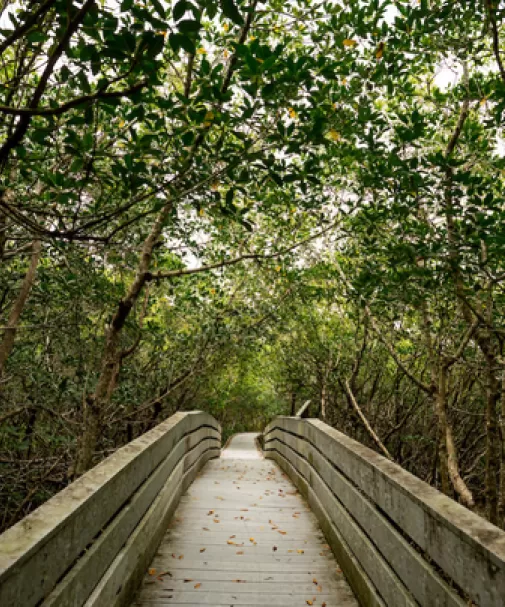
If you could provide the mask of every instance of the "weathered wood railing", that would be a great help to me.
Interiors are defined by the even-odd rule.
[[[472,601],[481,607],[503,607],[505,603],[505,533],[385,458],[318,420],[278,417],[264,431],[264,447],[266,456],[274,459],[295,483],[318,518],[339,563],[361,604],[392,607],[412,605],[455,607],[468,606]]]
[[[176,414],[147,433],[120,449],[0,536],[0,605],[5,607],[62,606],[110,607],[129,603],[156,550],[181,495],[206,461],[220,455],[221,435],[219,424],[210,415],[200,412]]]

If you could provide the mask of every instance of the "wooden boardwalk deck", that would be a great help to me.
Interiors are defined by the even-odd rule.
[[[357,607],[357,603],[321,532],[316,519],[290,481],[271,460],[265,460],[255,447],[255,434],[241,434],[235,436],[220,458],[209,462],[183,497],[142,585],[134,605],[145,607],[185,605],[241,606],[245,605],[278,606]]]

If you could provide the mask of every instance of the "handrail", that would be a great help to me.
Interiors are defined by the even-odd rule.
[[[471,601],[482,607],[502,607],[505,594],[505,533],[384,457],[318,420],[289,417],[277,417],[264,430],[264,447],[266,456],[274,459],[296,484],[317,516],[342,569],[362,605],[408,605],[465,607]]]
[[[212,416],[201,411],[177,413],[148,432],[117,451],[0,536],[0,606],[21,607],[60,605],[126,605],[151,559],[180,497],[203,464],[210,458],[219,456],[221,441],[220,426]]]

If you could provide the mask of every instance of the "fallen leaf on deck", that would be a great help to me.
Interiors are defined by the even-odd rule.
[[[242,551],[237,551],[236,554],[238,555],[242,555],[245,553]]]
[[[184,557],[185,556],[181,554],[178,558],[180,560],[182,560]]]
[[[278,530],[279,533],[283,535],[286,535],[287,533],[286,531]]]
[[[304,554],[304,550],[302,549],[298,549],[297,552],[299,554]]]
[[[154,576],[156,573],[156,569],[154,568],[150,568],[148,571],[148,572],[150,576]]]
[[[161,572],[158,576],[158,579],[162,578],[163,576],[168,575],[171,577],[173,577],[170,571],[163,571],[165,572]]]
[[[196,583],[198,584],[195,584],[194,588],[197,589],[201,587],[201,583]]]
[[[188,583],[193,581],[193,579],[189,578],[185,579],[184,578],[184,583]]]
[[[316,588],[318,592],[322,592],[322,588],[321,586],[317,586],[317,588]]]
[[[313,584],[317,585],[318,583],[316,578],[313,578],[312,583],[313,581]]]
[[[202,553],[206,551],[206,548],[201,548],[200,551],[200,553]]]
[[[311,600],[306,600],[307,605],[313,605],[313,601]]]

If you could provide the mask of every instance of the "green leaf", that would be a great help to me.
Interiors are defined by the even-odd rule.
[[[154,7],[157,13],[163,18],[165,18],[166,14],[164,9],[159,0],[151,0]]]
[[[244,25],[244,20],[237,7],[234,0],[221,0],[220,4],[221,4],[222,11],[224,15],[235,23],[239,25]]]
[[[172,48],[176,54],[181,48],[189,53],[193,54],[196,50],[194,42],[187,36],[179,33],[174,34],[169,34],[169,43]]]
[[[184,15],[188,7],[188,4],[186,0],[179,0],[175,5],[173,11],[173,16],[176,21],[180,20]]]
[[[47,35],[42,32],[34,31],[27,34],[26,38],[29,42],[33,43],[42,42],[46,40],[47,39]]]
[[[200,31],[201,25],[200,21],[192,20],[183,20],[178,23],[178,27],[181,33],[196,33]]]

